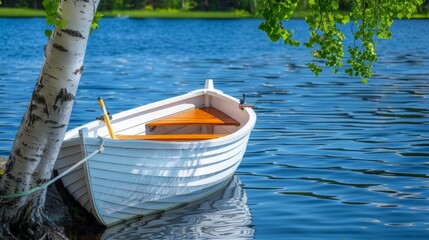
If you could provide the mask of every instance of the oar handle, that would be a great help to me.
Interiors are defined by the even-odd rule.
[[[100,106],[102,110],[102,113],[104,121],[108,129],[109,134],[111,139],[117,139],[115,135],[112,127],[111,124],[106,108],[103,99],[100,97],[98,97],[98,101]]]

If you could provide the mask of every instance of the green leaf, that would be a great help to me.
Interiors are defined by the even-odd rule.
[[[300,42],[295,40],[290,40],[289,44],[292,46],[294,46],[298,47],[300,44]]]
[[[92,34],[93,30],[98,29],[99,26],[98,23],[102,18],[105,15],[101,12],[96,12],[95,17],[94,15],[93,21],[91,25],[90,34]],[[264,27],[263,24],[259,24],[261,25],[257,28],[261,29],[261,27]]]
[[[350,17],[347,15],[345,16],[344,17],[341,23],[345,25],[346,24],[350,21]]]
[[[97,21],[101,20],[101,18],[105,15],[101,12],[96,12],[95,19]]]
[[[52,34],[52,30],[46,29],[45,32],[45,37],[46,35],[49,39]]]
[[[66,27],[67,23],[66,19],[62,18],[61,18],[57,26],[61,29],[64,29]]]
[[[264,22],[260,24],[258,28],[259,29],[263,31],[268,33],[269,31],[268,25]]]
[[[279,40],[280,36],[280,35],[276,33],[273,33],[269,35],[269,38],[272,40],[270,41],[277,42]]]
[[[392,35],[391,32],[387,31],[388,32],[382,31],[384,32],[380,32],[377,36],[380,40],[381,39],[385,40],[391,38]]]
[[[58,0],[43,0],[42,3],[45,9],[46,16],[46,20],[45,20],[48,25],[52,25],[57,26],[61,28],[65,28],[65,19],[62,19],[59,12],[59,7],[60,1]],[[48,38],[51,36],[52,32],[51,30],[47,30],[46,29],[45,34]]]
[[[58,18],[57,20],[56,16],[46,16],[46,23],[49,25],[56,25],[58,22]]]

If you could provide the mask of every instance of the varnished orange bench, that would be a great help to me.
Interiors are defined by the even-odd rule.
[[[241,124],[226,114],[212,107],[204,107],[202,108],[197,108],[156,120],[151,122],[146,125],[149,127],[167,126],[182,125],[208,125],[212,126],[217,125],[221,125],[238,126]],[[228,134],[153,134],[151,135],[116,135],[117,139],[124,140],[147,140],[170,141],[188,141],[207,140],[221,137]]]
[[[238,126],[241,124],[226,114],[212,107],[205,107],[201,108],[197,108],[180,113],[157,120],[151,122],[146,125],[152,127],[161,126],[184,125],[233,125]]]
[[[152,135],[116,135],[117,139],[122,140],[148,140],[167,141],[188,141],[207,140],[217,138],[228,135],[226,134],[156,134]]]

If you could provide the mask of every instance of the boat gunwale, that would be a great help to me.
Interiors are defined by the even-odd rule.
[[[155,102],[114,114],[112,118],[118,120],[129,115],[129,113],[135,113],[150,110],[158,106],[160,106],[175,102],[174,100],[181,100],[205,95],[224,98],[232,101],[237,104],[237,108],[241,111],[246,111],[248,118],[246,122],[240,126],[237,131],[221,137],[212,139],[204,140],[175,141],[139,140],[129,139],[119,140],[103,137],[105,144],[109,144],[111,142],[122,142],[126,144],[143,142],[147,144],[151,143],[155,145],[164,146],[162,147],[168,146],[176,148],[183,148],[181,147],[192,145],[191,147],[195,147],[201,143],[205,143],[218,145],[222,145],[222,142],[226,142],[235,141],[242,138],[245,133],[250,134],[251,129],[254,127],[256,120],[256,114],[252,108],[246,108],[240,109],[238,99],[223,93],[219,90],[200,89],[179,96]],[[75,128],[69,131],[69,132],[81,130],[80,129],[93,127],[95,128],[99,127],[99,121],[96,120]],[[65,140],[64,142],[67,142],[77,138],[77,136]],[[87,139],[98,139],[98,137],[84,137]],[[197,147],[203,147],[202,145]]]

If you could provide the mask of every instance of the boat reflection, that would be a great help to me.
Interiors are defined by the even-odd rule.
[[[253,228],[251,214],[247,205],[247,198],[245,192],[240,185],[240,180],[238,176],[234,176],[231,180],[225,187],[208,197],[184,207],[159,214],[145,217],[136,220],[132,220],[122,224],[115,225],[106,229],[101,238],[102,239],[205,239],[253,239],[255,231]]]

